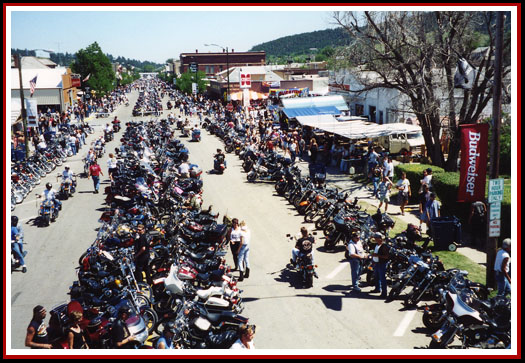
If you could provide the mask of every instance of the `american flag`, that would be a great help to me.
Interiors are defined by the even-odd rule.
[[[36,87],[37,77],[36,75],[34,78],[29,81],[30,86],[30,90],[31,96],[32,96],[34,92]]]

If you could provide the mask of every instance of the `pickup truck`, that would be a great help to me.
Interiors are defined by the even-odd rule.
[[[382,147],[390,152],[390,154],[417,154],[421,153],[422,146],[424,146],[425,142],[421,131],[418,132],[402,133],[387,135],[389,136],[382,136],[378,138],[378,144]]]

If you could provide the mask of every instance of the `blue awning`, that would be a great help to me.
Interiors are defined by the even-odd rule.
[[[294,118],[298,116],[303,116],[322,115],[326,114],[335,115],[340,115],[342,111],[339,111],[337,107],[333,106],[325,106],[323,107],[316,107],[294,108],[284,108],[283,111],[288,118]]]

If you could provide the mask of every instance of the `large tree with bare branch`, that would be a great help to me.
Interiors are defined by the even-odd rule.
[[[334,12],[334,20],[347,30],[353,40],[351,45],[336,55],[340,59],[342,54],[353,72],[368,71],[376,72],[377,77],[364,79],[360,93],[379,88],[395,89],[408,98],[412,112],[416,115],[423,132],[428,154],[433,164],[451,171],[457,170],[457,161],[460,149],[459,134],[459,125],[479,122],[480,116],[492,97],[492,80],[494,72],[493,56],[495,44],[494,21],[496,13],[492,12],[481,13],[458,11],[434,12]],[[473,60],[469,59],[472,52],[476,47],[480,34],[477,29],[485,28],[487,49],[483,57],[475,62],[476,70],[474,82],[469,90],[454,89],[454,74],[459,57],[463,57],[472,64]],[[441,142],[441,131],[448,133],[450,142],[446,161]],[[505,42],[504,54],[510,52],[510,42]]]

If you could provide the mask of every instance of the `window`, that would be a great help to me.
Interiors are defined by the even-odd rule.
[[[355,111],[357,116],[363,115],[364,113],[364,106],[360,104],[356,104],[355,107]]]
[[[376,107],[374,106],[369,106],[369,112],[370,120],[374,122],[376,122]]]

